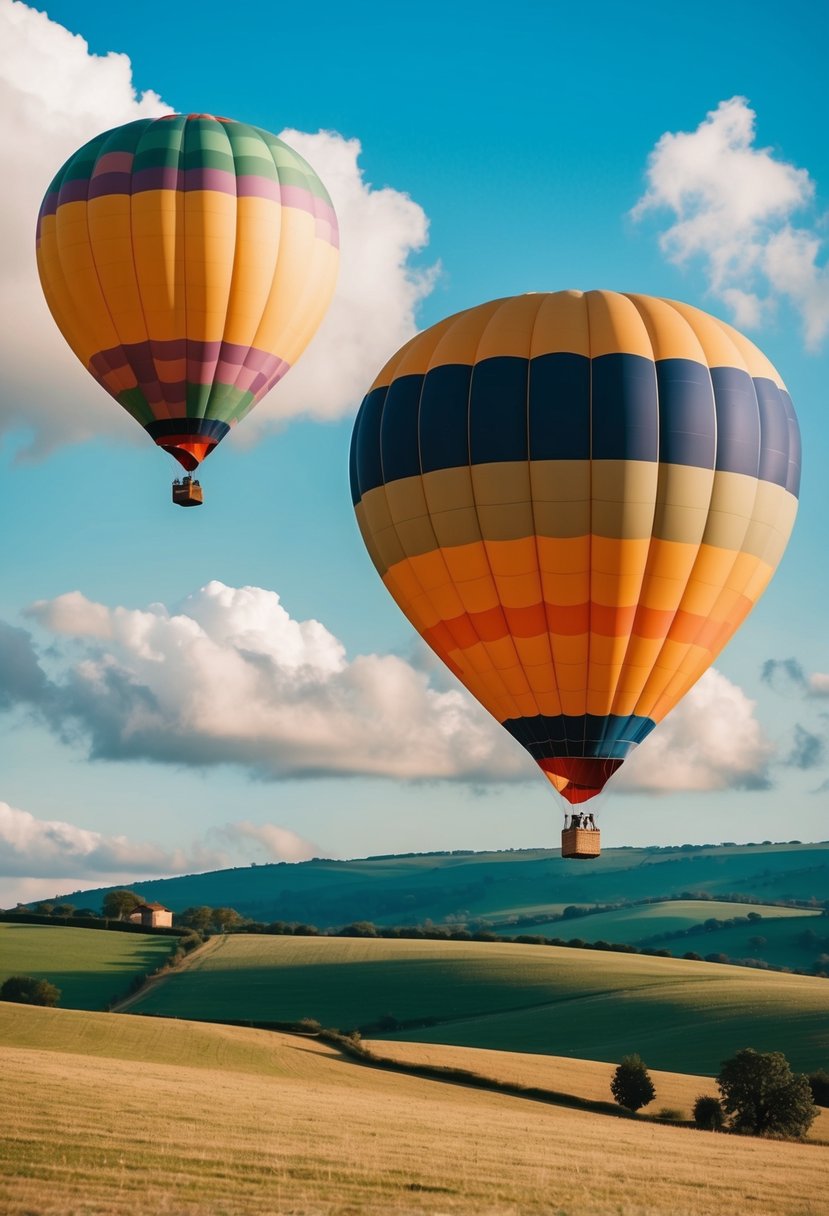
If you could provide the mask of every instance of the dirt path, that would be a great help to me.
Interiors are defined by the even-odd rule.
[[[196,959],[200,960],[208,954],[216,952],[225,942],[226,935],[218,935],[208,939],[205,943],[187,954],[177,966],[166,971],[159,975],[150,977],[138,990],[112,1005],[110,1011],[115,1013],[128,1012],[136,1002],[172,975],[187,969]]]

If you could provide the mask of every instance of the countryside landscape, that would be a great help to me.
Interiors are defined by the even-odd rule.
[[[0,1216],[827,1216],[829,1168],[829,692],[827,519],[829,286],[828,6],[808,0],[568,5],[548,0],[293,5],[0,0],[0,1135]]]
[[[9,1211],[117,1212],[137,1202],[182,1213],[301,1211],[549,1211],[576,1212],[719,1212],[727,1202],[771,1213],[819,1213],[829,1144],[829,1111],[822,1105],[801,1144],[709,1133],[694,1127],[693,1106],[701,1095],[715,1095],[719,1065],[744,1047],[783,1053],[797,1074],[820,1075],[829,1055],[829,845],[790,844],[610,851],[575,878],[552,852],[467,853],[263,866],[140,884],[131,901],[170,904],[180,928],[144,932],[127,921],[91,917],[120,896],[112,889],[61,897],[4,914],[0,923],[0,982],[22,970],[61,989],[58,1009],[0,1003],[5,1085],[16,1117],[2,1166]],[[656,1096],[635,1115],[613,1101],[610,1085],[616,1064],[631,1053],[645,1055]],[[306,910],[320,888],[350,919],[318,925],[294,919],[255,920],[225,902],[233,893],[267,916]],[[617,907],[593,904],[594,883],[616,894]],[[161,1109],[169,1132],[159,1144],[154,1128]],[[406,917],[414,891],[423,919]],[[587,902],[571,904],[574,879]],[[383,921],[359,918],[361,905]]]

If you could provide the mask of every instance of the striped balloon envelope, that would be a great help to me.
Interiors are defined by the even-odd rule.
[[[783,381],[765,356],[735,329],[689,305],[640,295],[576,291],[503,298],[452,316],[415,337],[381,371],[359,410],[351,446],[351,481],[358,522],[369,552],[389,592],[424,639],[483,705],[530,754],[569,803],[581,803],[597,794],[630,753],[702,675],[756,603],[780,560],[795,519],[800,469],[799,428]]]
[[[144,429],[188,471],[193,470],[293,365],[316,331],[333,294],[338,262],[338,228],[330,198],[313,169],[286,144],[266,131],[224,118],[193,114],[134,121],[96,136],[69,159],[50,184],[40,209],[36,235],[38,268],[47,303],[60,330],[87,370]]]

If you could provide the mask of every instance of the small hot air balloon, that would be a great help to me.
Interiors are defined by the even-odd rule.
[[[370,554],[389,592],[424,639],[481,703],[529,753],[569,804],[582,804],[597,795],[630,753],[703,674],[753,607],[779,563],[795,520],[800,471],[800,438],[795,414],[781,378],[765,356],[735,329],[691,306],[659,298],[596,291],[532,294],[497,300],[452,316],[413,338],[383,368],[359,410],[351,445],[351,482],[358,523]],[[600,846],[591,815],[576,813],[562,839],[565,856],[597,855]]]
[[[311,166],[285,143],[262,129],[211,115],[190,114],[135,121],[105,132],[88,142],[66,162],[46,191],[37,224],[37,262],[44,294],[57,326],[88,371],[188,473],[173,485],[173,500],[191,506],[201,501],[201,487],[189,474],[295,363],[318,327],[333,294],[338,262],[338,227],[330,198]]]

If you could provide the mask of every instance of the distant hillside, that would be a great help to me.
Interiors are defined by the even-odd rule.
[[[595,861],[563,861],[558,850],[440,853],[379,857],[346,861],[318,859],[301,863],[276,863],[130,884],[145,899],[159,901],[177,912],[194,905],[231,906],[252,920],[306,922],[325,928],[365,919],[383,926],[452,921],[499,923],[528,916],[557,915],[568,905],[589,906],[679,895],[752,898],[761,901],[829,901],[829,842],[817,844],[784,844],[628,849],[608,849]],[[55,897],[96,908],[109,888]]]
[[[358,1028],[376,1038],[392,1038],[613,1061],[639,1050],[653,1067],[679,1072],[714,1074],[723,1060],[744,1046],[783,1051],[798,1069],[813,1070],[824,1065],[829,1054],[829,980],[765,972],[703,962],[496,942],[458,942],[233,935],[215,938],[193,956],[187,968],[169,973],[134,998],[128,1010],[177,1018],[290,1022],[306,1017],[342,1029]]]

